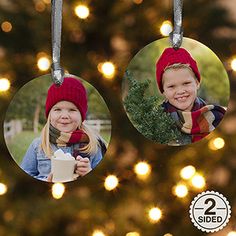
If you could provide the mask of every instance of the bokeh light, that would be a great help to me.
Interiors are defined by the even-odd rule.
[[[191,182],[192,184],[195,188],[200,189],[204,188],[206,184],[205,182],[205,178],[201,175],[200,174],[196,174],[192,177]]]
[[[37,62],[37,64],[38,68],[42,71],[47,71],[50,67],[50,63],[51,65],[49,58],[45,56],[41,57],[40,57]]]
[[[236,231],[232,231],[228,233],[227,236],[236,236]]]
[[[82,19],[86,19],[89,15],[90,13],[89,9],[86,5],[80,4],[76,6],[74,10],[76,15],[80,18]]]
[[[51,0],[44,0],[42,1],[46,4],[51,4]]]
[[[234,58],[231,62],[231,67],[233,71],[236,71],[236,58]]]
[[[46,8],[45,3],[40,1],[41,2],[36,2],[35,5],[35,10],[39,12],[43,12]]]
[[[7,186],[5,184],[1,183],[0,184],[0,195],[4,195],[7,191]]]
[[[136,4],[140,4],[144,1],[142,0],[134,0],[132,1]]]
[[[181,169],[180,174],[181,178],[185,179],[186,180],[190,179],[195,173],[196,171],[195,167],[191,165],[187,166]]]
[[[118,178],[114,175],[110,175],[106,177],[104,184],[105,189],[109,191],[113,190],[118,186],[119,182]]]
[[[174,195],[175,195],[180,198],[182,198],[186,197],[188,193],[188,189],[186,185],[182,184],[180,184],[176,185],[173,189],[173,191]]]
[[[172,24],[171,22],[167,20],[168,21],[164,21],[161,26],[160,29],[160,33],[164,36],[170,36],[168,35],[172,32],[173,28]]]
[[[161,220],[162,214],[162,210],[161,212],[160,208],[156,207],[152,208],[151,208],[148,213],[149,218],[150,222],[155,223],[159,222],[160,218]]]
[[[108,62],[100,63],[98,65],[98,71],[103,74],[104,77],[108,79],[112,79],[114,77],[115,73],[115,66],[112,62],[106,61]]]
[[[140,233],[136,232],[130,232],[125,235],[127,236],[141,236]]]
[[[12,26],[11,22],[7,21],[4,21],[1,25],[2,32],[3,31],[7,33],[11,31],[12,30]]]
[[[208,147],[212,150],[217,150],[221,149],[225,146],[225,142],[223,138],[219,137],[218,137],[216,138],[215,138],[209,141],[211,142],[208,143]]]
[[[106,236],[104,232],[100,230],[94,230],[92,234],[92,236]]]
[[[65,187],[64,184],[60,183],[55,183],[54,185],[53,183],[52,190],[52,194],[53,198],[58,199],[62,198],[63,195],[65,191]]]
[[[162,236],[174,236],[172,234],[168,233],[164,235]]]
[[[140,162],[139,162],[134,166],[134,170],[138,177],[142,179],[146,179],[150,174],[151,172],[151,167],[147,162],[143,161]]]
[[[1,78],[0,81],[0,92],[4,92],[8,90],[9,90],[10,86],[10,81],[9,80],[5,78]]]

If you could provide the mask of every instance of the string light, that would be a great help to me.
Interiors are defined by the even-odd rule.
[[[173,189],[173,192],[177,197],[182,198],[186,197],[188,193],[188,189],[186,185],[182,184],[180,184],[176,185]]]
[[[142,0],[134,0],[132,1],[136,4],[140,4],[144,1]]]
[[[192,177],[191,182],[192,184],[195,188],[200,189],[204,188],[206,184],[205,182],[205,178],[201,175],[200,174],[196,174]]]
[[[114,175],[110,175],[106,177],[104,184],[105,189],[109,191],[113,190],[118,186],[119,182],[118,178]]]
[[[54,185],[53,183],[52,190],[52,194],[53,198],[58,199],[62,198],[63,195],[65,191],[65,186],[61,183],[55,183]]]
[[[160,220],[162,216],[162,211],[157,207],[153,207],[155,208],[152,208],[149,210],[149,214],[148,212],[150,222],[155,223],[159,222],[159,220]]]
[[[236,231],[232,231],[228,233],[227,236],[236,236]]]
[[[104,232],[100,230],[94,230],[92,234],[92,236],[105,236]]]
[[[12,29],[12,24],[8,21],[4,21],[1,25],[2,30],[7,33],[11,31]]]
[[[112,79],[114,77],[115,73],[115,66],[112,62],[106,61],[108,62],[100,63],[98,65],[98,71],[103,74],[104,77],[108,79]]]
[[[143,161],[138,163],[134,166],[134,170],[138,177],[142,179],[146,179],[150,174],[151,172],[151,168],[149,164],[147,162]]]
[[[74,10],[76,15],[80,18],[82,19],[86,19],[89,15],[90,13],[89,9],[86,5],[82,4],[80,4],[76,6]]]
[[[212,150],[217,150],[221,149],[225,146],[225,142],[223,138],[219,137],[218,137],[214,139],[209,142],[208,147]]]
[[[236,71],[236,58],[234,58],[231,62],[231,67],[233,71]]]
[[[35,10],[39,12],[43,12],[44,11],[46,7],[44,2],[37,2],[35,5]]]
[[[9,80],[5,78],[1,78],[0,81],[0,92],[4,92],[8,90],[9,90],[10,86],[10,81]]]
[[[50,64],[51,64],[49,59],[47,58],[49,57],[43,56],[39,58],[37,62],[37,64],[38,68],[42,71],[46,71],[50,68]]]
[[[7,191],[7,186],[5,184],[1,183],[0,184],[0,195],[4,195]]]
[[[191,165],[187,166],[182,169],[181,168],[180,175],[181,177],[186,180],[190,179],[195,173],[196,171],[195,167]]]
[[[172,24],[171,22],[167,20],[168,21],[164,21],[161,26],[160,29],[160,33],[164,36],[170,36],[168,35],[172,32],[173,28]]]
[[[130,232],[125,235],[127,236],[142,236],[137,232]]]
[[[42,1],[46,4],[50,4],[51,2],[51,0],[44,0]]]

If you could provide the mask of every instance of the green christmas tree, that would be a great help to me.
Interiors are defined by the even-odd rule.
[[[88,19],[79,19],[74,13],[75,1],[64,1],[64,5],[61,61],[63,67],[73,74],[81,77],[96,87],[106,101],[112,115],[112,138],[108,151],[103,160],[92,173],[79,180],[66,184],[64,193],[58,200],[52,196],[52,184],[43,183],[30,177],[18,168],[7,149],[3,135],[3,122],[11,99],[20,88],[31,79],[50,72],[39,71],[37,65],[37,55],[40,51],[51,54],[50,16],[50,1],[17,0],[0,0],[0,75],[9,79],[11,83],[10,91],[0,93],[1,132],[0,139],[1,150],[0,167],[0,235],[14,236],[18,235],[35,236],[53,235],[86,236],[102,235],[109,236],[200,236],[205,235],[226,236],[228,232],[235,230],[236,208],[236,170],[235,158],[236,146],[236,131],[235,127],[236,107],[236,85],[235,74],[227,64],[236,52],[235,38],[233,33],[236,28],[235,20],[231,17],[228,10],[223,8],[218,1],[206,0],[184,1],[184,36],[195,39],[208,46],[217,54],[227,67],[231,83],[231,104],[223,121],[212,135],[194,144],[181,147],[171,147],[154,143],[136,132],[123,109],[121,98],[121,84],[125,69],[133,56],[147,44],[163,37],[157,29],[165,19],[171,20],[172,8],[171,1],[142,0],[110,1],[105,0],[95,1],[86,1],[91,13]],[[198,193],[208,189],[218,191],[225,195],[230,203],[232,212],[230,221],[223,230],[212,234],[203,233],[191,223],[188,212],[191,201]],[[178,173],[187,165],[193,165],[206,181],[204,188],[195,188],[189,180],[183,180]],[[114,79],[106,80],[97,69],[98,64],[109,59],[117,68]],[[151,172],[146,180],[139,179],[134,171],[134,165],[141,160],[147,161],[151,168]],[[116,175],[120,183],[113,191],[107,191],[103,184],[108,174]],[[151,207],[159,207],[163,213],[160,221],[150,222],[148,212]],[[188,194],[181,198],[172,193],[172,187],[183,183],[188,187]],[[1,26],[4,21],[12,22],[12,30],[6,33]],[[220,136],[225,142],[225,146],[219,149],[213,145]],[[32,98],[37,94],[32,89]],[[229,2],[221,0],[224,6]],[[25,140],[19,138],[18,143]],[[212,69],[208,66],[205,70]],[[139,107],[143,104],[139,101]]]
[[[179,140],[184,138],[184,134],[179,131],[175,123],[170,114],[165,112],[163,107],[159,104],[161,103],[160,99],[156,96],[146,96],[145,93],[149,86],[150,82],[149,80],[142,82],[133,79],[129,71],[126,71],[126,79],[128,80],[129,88],[128,94],[124,100],[124,104],[127,112],[129,115],[131,120],[137,129],[146,137],[154,141],[156,141],[162,144],[166,144],[171,142],[174,140]]]

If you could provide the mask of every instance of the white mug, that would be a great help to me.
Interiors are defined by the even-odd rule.
[[[52,177],[52,182],[66,182],[73,181],[75,176],[74,172],[76,163],[77,161],[72,159],[64,160],[55,158],[51,158],[51,171],[53,176]]]

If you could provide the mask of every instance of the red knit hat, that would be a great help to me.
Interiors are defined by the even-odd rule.
[[[70,77],[66,77],[63,82],[61,86],[56,86],[55,84],[51,85],[49,89],[48,90],[45,107],[45,113],[47,118],[52,107],[57,103],[61,101],[68,101],[74,103],[79,110],[81,114],[82,118],[82,121],[84,121],[86,117],[87,107],[87,95],[86,90],[82,83],[77,79]]]
[[[187,64],[190,66],[199,82],[200,82],[201,79],[199,71],[197,65],[196,61],[193,59],[189,53],[189,52],[182,48],[180,48],[176,50],[173,48],[166,48],[158,60],[156,64],[156,77],[159,88],[162,93],[164,92],[162,82],[162,76],[166,68],[167,67],[174,64],[179,63],[183,64]]]

